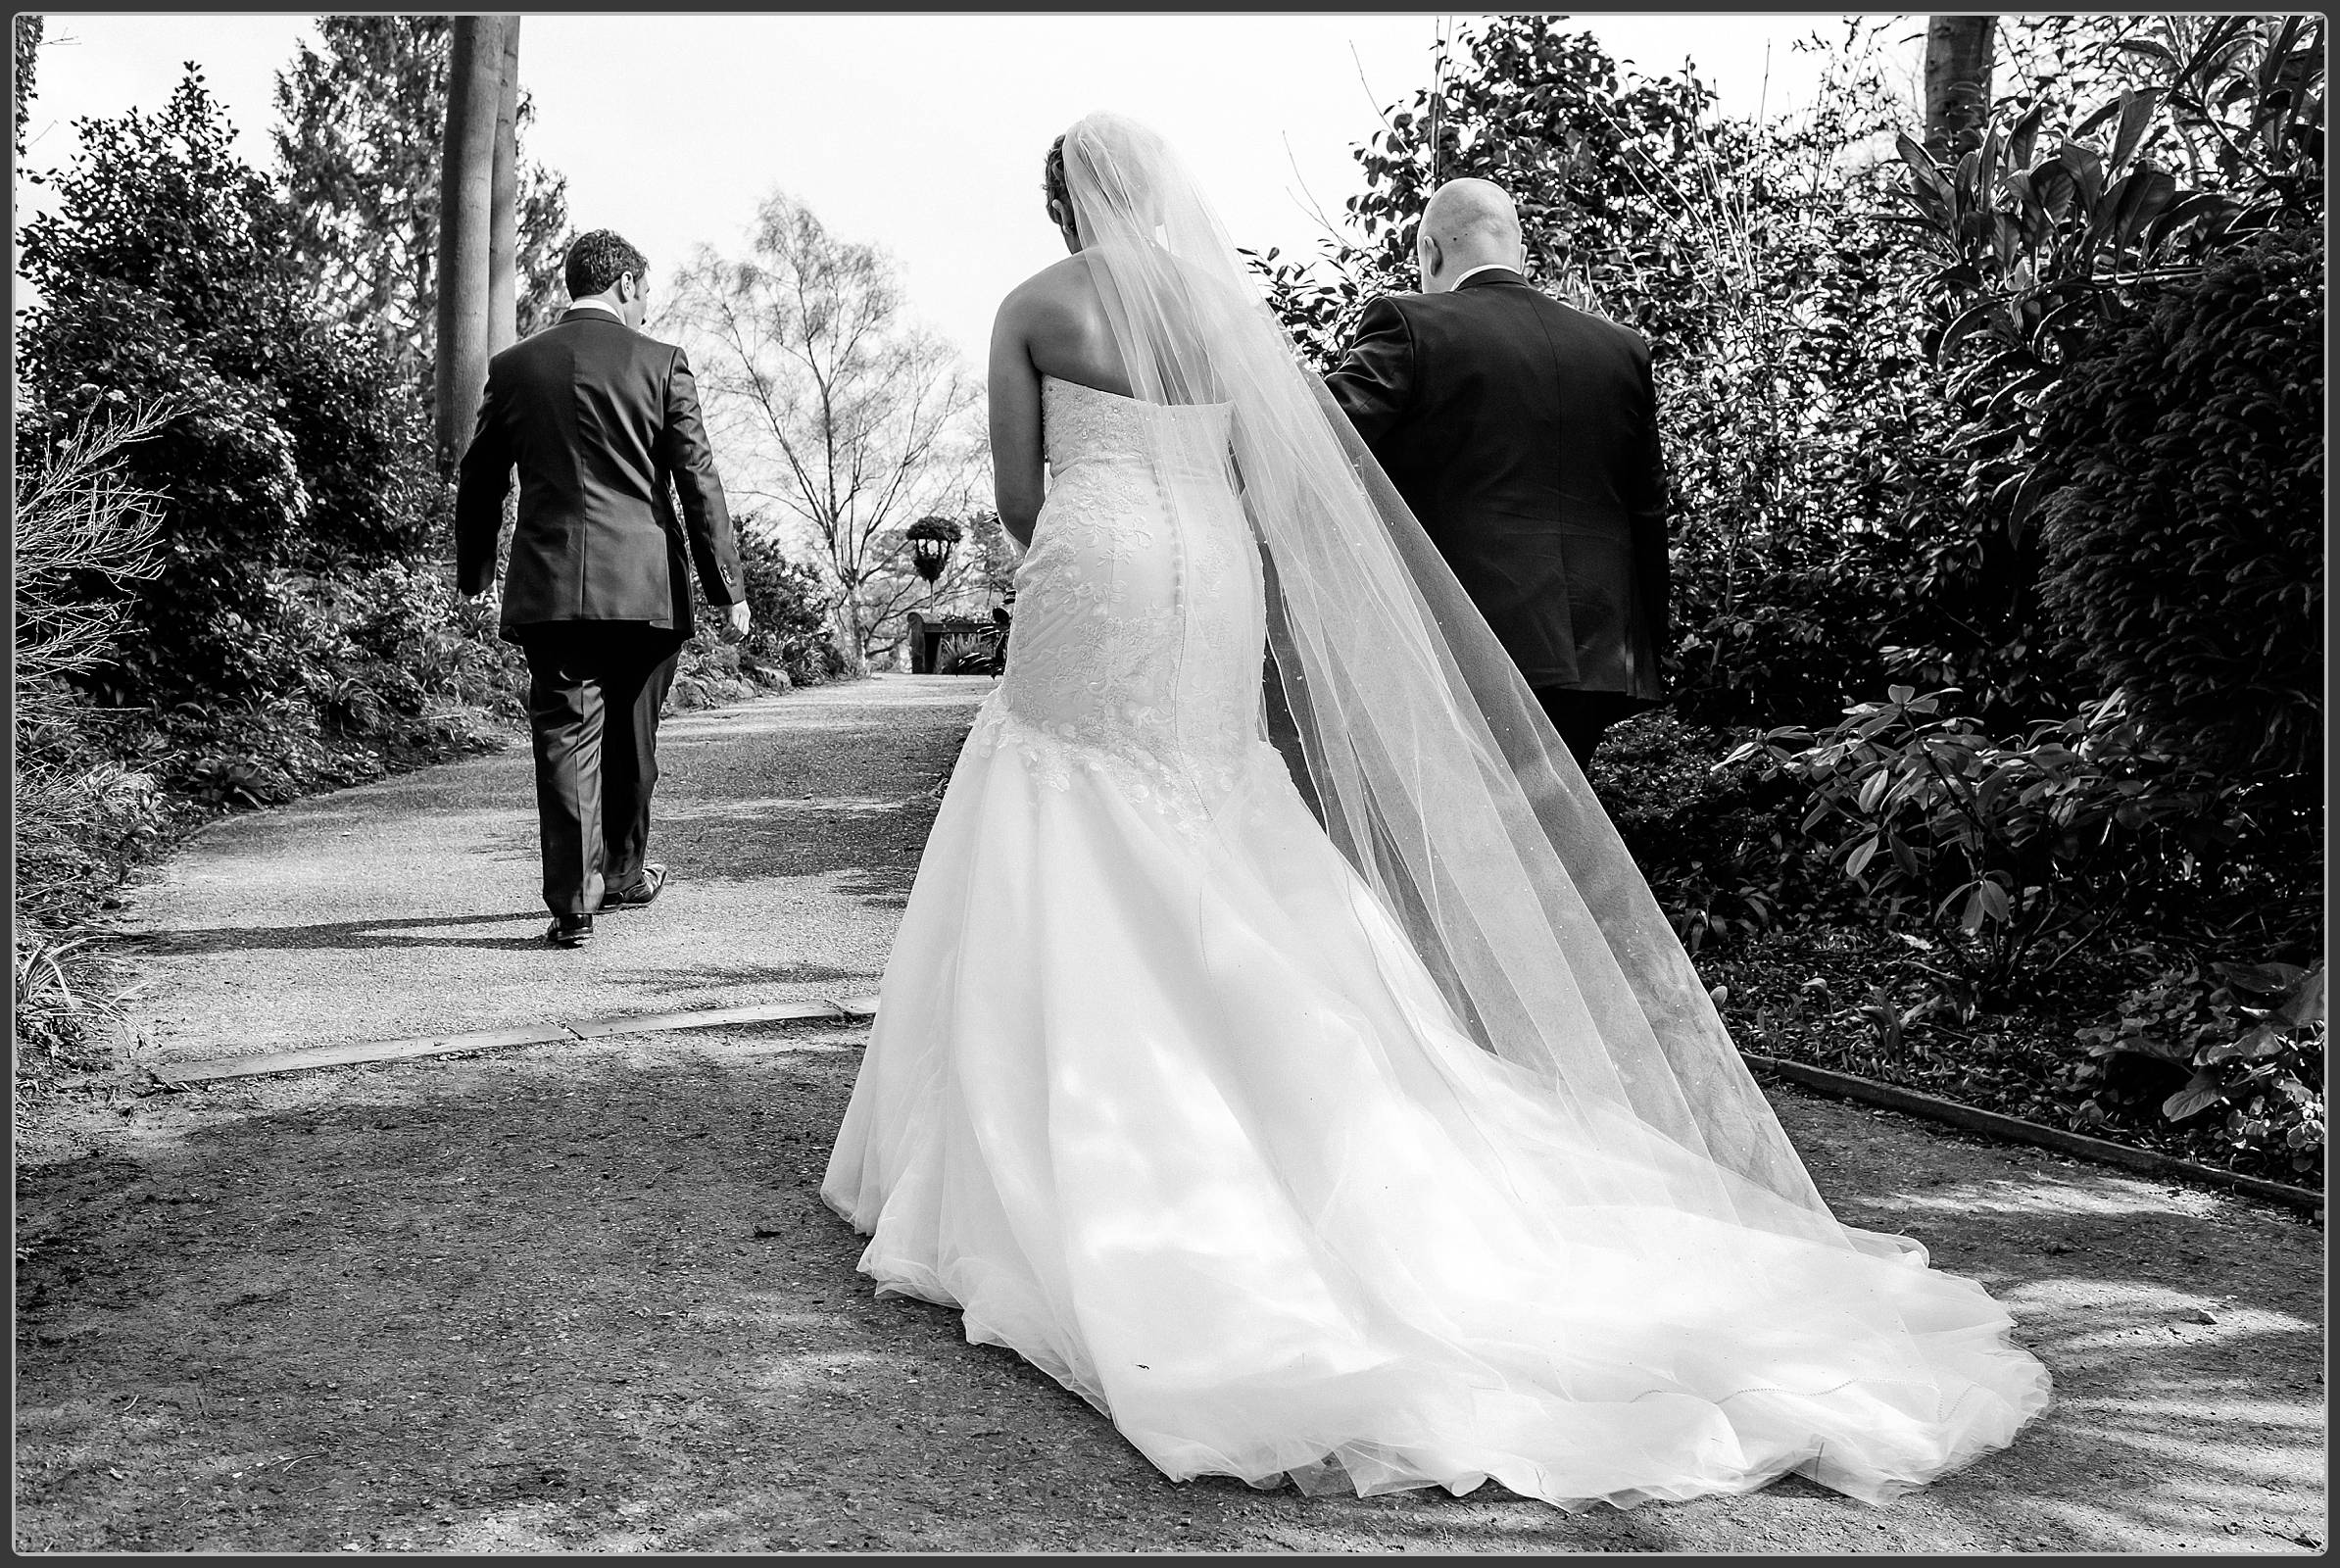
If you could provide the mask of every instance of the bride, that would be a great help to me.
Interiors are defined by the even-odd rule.
[[[1158,135],[1102,113],[1068,130],[1048,161],[1048,209],[1072,253],[1008,295],[994,333],[990,390],[999,514],[1026,550],[1007,672],[980,709],[920,863],[822,1196],[869,1241],[859,1264],[879,1288],[960,1309],[967,1339],[1011,1348],[1091,1402],[1165,1474],[1364,1494],[1487,1481],[1567,1507],[1748,1491],[1790,1471],[1880,1502],[2011,1439],[2048,1400],[2048,1378],[1978,1285],[1929,1269],[1917,1242],[1841,1226],[1818,1195],[1584,778],[1484,620],[1252,290],[1207,202]],[[1262,729],[1263,648],[1297,726],[1313,807]]]

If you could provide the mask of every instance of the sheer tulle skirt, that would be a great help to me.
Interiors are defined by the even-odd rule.
[[[1636,1127],[1590,1120],[1461,1036],[1402,935],[1324,835],[1270,749],[1260,744],[1206,822],[1118,776],[1111,760],[1020,719],[993,697],[955,769],[890,960],[871,1043],[823,1185],[824,1199],[869,1240],[859,1265],[881,1288],[961,1309],[968,1340],[1010,1348],[1089,1400],[1165,1474],[1374,1493],[1434,1485],[1464,1493],[1487,1479],[1563,1506],[1746,1491],[1791,1471],[1879,1502],[2009,1440],[2048,1399],[2044,1370],[2009,1341],[2010,1318],[1975,1283],[1930,1270],[1915,1242],[1854,1231],[1818,1243],[1794,1215],[1765,1227],[1761,1194],[1741,1194],[1742,1225],[1698,1218],[1664,1203],[1670,1166],[1694,1157]]]

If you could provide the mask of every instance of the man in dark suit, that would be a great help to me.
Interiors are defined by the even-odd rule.
[[[462,461],[456,516],[459,588],[483,594],[494,582],[503,503],[516,465],[520,492],[501,610],[501,635],[524,649],[530,673],[528,706],[534,748],[548,941],[565,948],[590,940],[596,910],[650,904],[666,882],[666,867],[646,861],[658,718],[681,647],[692,631],[691,567],[711,604],[729,607],[729,631],[744,636],[749,615],[731,522],[700,416],[693,377],[682,350],[644,335],[646,259],[614,232],[600,229],[576,239],[564,262],[571,306],[561,321],[492,358],[476,431]]]
[[[1373,301],[1329,387],[1526,678],[1581,766],[1587,767],[1608,725],[1662,699],[1658,660],[1668,641],[1668,571],[1664,477],[1648,347],[1636,333],[1549,299],[1526,283],[1520,226],[1511,198],[1488,181],[1465,178],[1440,185],[1426,209],[1415,244],[1424,292]]]

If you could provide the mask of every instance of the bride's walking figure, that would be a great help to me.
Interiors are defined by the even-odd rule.
[[[992,343],[991,412],[1001,519],[1025,543],[1008,670],[981,709],[937,818],[883,983],[875,1028],[822,1192],[869,1242],[859,1264],[880,1288],[961,1309],[968,1339],[1011,1348],[1092,1402],[1164,1473],[1366,1493],[1487,1480],[1567,1507],[1750,1490],[1790,1471],[1879,1502],[2011,1439],[2048,1400],[2047,1377],[1977,1284],[1929,1269],[1917,1243],[1839,1225],[1817,1193],[1583,776],[1486,622],[1261,303],[1193,178],[1152,131],[1106,113],[1076,123],[1048,160],[1048,207],[1073,253],[1007,296]],[[1296,723],[1320,822],[1262,729],[1263,646]]]

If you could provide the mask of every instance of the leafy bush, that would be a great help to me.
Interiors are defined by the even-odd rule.
[[[2171,1123],[2222,1108],[2224,1128],[2234,1148],[2320,1181],[2325,1116],[2323,1086],[2325,1035],[2324,969],[2274,962],[2247,966],[2229,963],[2177,966],[2124,995],[2112,1021],[2079,1031],[2088,1055],[2072,1068],[2069,1087],[2080,1096],[2074,1124],[2087,1128],[2155,1112]]]
[[[42,295],[20,331],[20,371],[29,397],[17,428],[20,445],[48,446],[117,395],[138,405],[166,400],[177,416],[125,456],[125,481],[159,499],[161,570],[138,586],[121,660],[84,682],[104,704],[264,701],[299,684],[301,659],[272,623],[268,572],[299,562],[372,561],[414,550],[428,533],[430,494],[418,477],[417,408],[366,333],[320,326],[286,265],[286,209],[271,184],[234,157],[233,131],[194,73],[160,113],[82,122],[82,152],[55,183],[58,205],[24,228],[20,266]]]
[[[1675,712],[1657,709],[1614,725],[1594,759],[1590,776],[1596,795],[1686,947],[1697,953],[1708,941],[1746,937],[1784,919],[1817,916],[1834,892],[1818,874],[1824,866],[1795,830],[1803,792],[1774,769],[1755,762],[1717,763],[1742,732],[1686,722]]]
[[[1415,216],[1438,179],[1472,174],[1500,182],[1519,204],[1531,282],[1636,330],[1650,342],[1672,498],[1675,648],[1665,652],[1679,711],[1703,724],[1820,722],[1890,678],[1962,681],[1989,698],[2023,681],[2025,658],[2004,556],[1958,494],[1965,467],[1944,450],[1954,424],[1919,340],[1928,271],[1880,217],[1891,173],[1862,151],[1899,113],[1872,47],[1876,24],[1859,24],[1830,54],[1822,89],[1800,120],[1763,122],[1712,115],[1712,94],[1693,77],[1646,77],[1617,66],[1594,37],[1551,17],[1511,15],[1464,26],[1437,85],[1385,115],[1385,133],[1356,151],[1368,187],[1346,204],[1356,237],[1332,242],[1320,264],[1305,266],[1271,252],[1251,258],[1271,303],[1311,360],[1330,369],[1367,298],[1415,287],[1410,248]]]
[[[2117,675],[2160,662],[2169,645],[2163,620],[2142,612],[2144,580],[2239,572],[2233,600],[2267,598],[2252,579],[2299,579],[2294,523],[2303,459],[2292,414],[2266,394],[2316,396],[2292,368],[2313,363],[2321,308],[2280,278],[2319,277],[2321,258],[2236,264],[2269,232],[2304,234],[2321,227],[2324,86],[2321,21],[2243,17],[2050,20],[2044,34],[2080,69],[2005,98],[1978,149],[1945,165],[1905,134],[1897,142],[1907,168],[1894,194],[1927,274],[1924,340],[1959,415],[1944,446],[1964,471],[1962,497],[2004,565],[2009,638],[2053,666],[2025,716],[2068,710],[2082,694],[2124,684],[2143,713],[2165,709],[2172,676]],[[2189,688],[2236,674],[2207,667],[2241,640],[2239,620],[2183,662]],[[2095,572],[2101,551],[2126,557],[2140,543],[2144,563],[2119,586]],[[2068,99],[2072,80],[2121,87],[2084,116]],[[2035,525],[2070,518],[2056,558]],[[2278,749],[2299,744],[2298,705],[2289,705]],[[2244,522],[2255,504],[2274,507],[2275,523]],[[2129,466],[2144,469],[2140,483],[2116,482]],[[2286,601],[2280,614],[2297,625],[2302,608]],[[2108,448],[2106,422],[2125,427]]]
[[[749,664],[779,670],[795,685],[815,684],[844,674],[848,664],[828,634],[833,604],[818,570],[789,559],[766,530],[745,525],[739,530],[739,553],[752,618],[744,649]]]
[[[252,807],[280,804],[321,789],[341,787],[378,777],[384,771],[378,757],[360,749],[332,746],[317,706],[298,697],[282,696],[242,708],[189,708],[173,715],[167,729],[173,741],[166,777],[183,794],[210,807]]]
[[[15,1042],[12,1095],[20,1103],[24,1090],[63,1070],[103,1066],[119,1012],[107,991],[107,972],[91,945],[90,921],[107,904],[131,865],[163,842],[170,810],[157,777],[147,769],[111,760],[24,762],[21,755],[14,775],[15,865],[12,942]]]
[[[1826,855],[1856,884],[1910,902],[1978,944],[1982,959],[1979,983],[1995,995],[2012,985],[2041,941],[2076,926],[2086,915],[2143,902],[2147,895],[2204,881],[2221,847],[2235,836],[2229,788],[2157,748],[2117,694],[2069,719],[2038,724],[2020,742],[1995,743],[1975,720],[1944,711],[1948,690],[1926,695],[1896,685],[1883,703],[1860,703],[1827,732],[1780,729],[1741,746],[1728,761],[1763,757],[1812,792],[1802,830],[1815,837],[1831,821],[1845,828]]]
[[[2319,359],[2306,348],[2323,339],[2323,244],[2317,231],[2262,234],[2163,294],[2146,314],[2087,345],[2040,404],[2034,447],[2044,493],[2040,525],[2050,564],[2041,594],[2077,662],[2107,688],[2125,688],[2136,710],[2175,752],[2225,775],[2285,774],[2313,794],[2323,748],[2321,691],[2324,403]]]
[[[335,727],[350,733],[367,733],[387,717],[419,715],[434,699],[521,716],[524,656],[499,635],[493,608],[461,597],[443,564],[432,561],[395,562],[361,571],[335,573],[282,572],[273,580],[278,602],[296,621],[309,671],[309,689]]]

